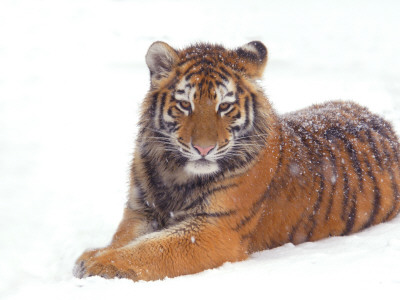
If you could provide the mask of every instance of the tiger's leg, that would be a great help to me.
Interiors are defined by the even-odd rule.
[[[148,234],[123,247],[104,251],[86,261],[77,273],[79,278],[96,275],[108,278],[121,277],[137,280],[154,280],[199,272],[206,269],[217,267],[228,261],[237,261],[247,258],[246,246],[240,242],[240,237],[238,233],[227,227],[223,228],[215,224],[207,223],[200,220],[194,220],[189,223],[176,225],[168,229]]]
[[[111,243],[107,247],[95,249],[91,249],[86,251],[77,259],[75,268],[74,273],[79,265],[83,265],[87,260],[96,255],[100,252],[112,249],[116,249],[126,245],[131,242],[136,238],[148,232],[149,228],[146,221],[143,216],[138,213],[127,207],[125,208],[123,218],[119,225],[117,230],[112,239]]]

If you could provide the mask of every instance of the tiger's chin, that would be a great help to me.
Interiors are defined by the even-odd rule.
[[[184,168],[186,172],[192,175],[209,175],[217,173],[220,170],[219,165],[215,162],[202,159],[201,160],[189,161]]]

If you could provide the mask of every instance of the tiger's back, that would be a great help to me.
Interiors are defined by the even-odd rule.
[[[400,190],[399,145],[398,140],[390,124],[380,117],[371,113],[365,108],[350,102],[337,101],[315,106],[281,116],[280,120],[281,130],[281,139],[279,163],[272,182],[267,189],[265,197],[264,213],[252,238],[251,247],[252,251],[273,247],[288,242],[297,244],[306,241],[313,241],[330,236],[346,235],[394,218],[400,209]]]

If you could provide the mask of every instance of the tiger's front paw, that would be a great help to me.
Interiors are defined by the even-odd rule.
[[[86,260],[82,260],[78,259],[74,268],[73,273],[75,277],[82,278],[93,276],[100,276],[106,278],[125,278],[135,280],[138,278],[136,272],[128,267],[125,261],[115,253],[116,252],[111,250],[103,253],[97,253],[93,256]]]
[[[98,254],[101,249],[92,249],[86,251],[76,260],[75,265],[73,269],[73,275],[78,278],[82,278],[84,277],[85,263],[90,259],[96,255]]]

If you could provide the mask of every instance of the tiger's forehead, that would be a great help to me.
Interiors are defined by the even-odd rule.
[[[232,103],[236,100],[235,95],[236,91],[234,81],[226,76],[223,80],[212,76],[205,76],[201,74],[196,74],[189,77],[185,76],[178,82],[175,88],[174,92],[174,96],[176,100],[184,101],[188,101],[194,104],[194,102],[201,101],[204,99],[211,100],[217,103],[226,102],[230,102]]]
[[[205,100],[209,103],[217,106],[223,102],[230,102],[232,103],[236,101],[236,84],[237,76],[236,71],[231,68],[227,63],[230,59],[227,51],[221,47],[210,47],[206,45],[199,47],[194,47],[182,52],[181,61],[178,65],[179,80],[177,80],[174,90],[174,96],[176,100],[191,102],[193,109],[196,103],[202,104]]]

